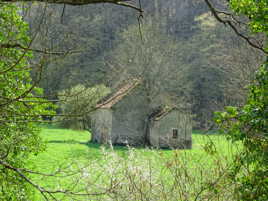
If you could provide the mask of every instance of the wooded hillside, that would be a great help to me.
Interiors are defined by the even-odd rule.
[[[52,56],[46,63],[40,87],[44,88],[46,96],[55,99],[59,91],[73,87],[79,83],[89,88],[101,83],[114,89],[121,81],[131,77],[141,76],[155,87],[150,92],[170,94],[165,98],[191,104],[192,110],[196,121],[195,128],[207,128],[211,126],[212,113],[216,110],[222,110],[225,105],[235,105],[242,104],[246,97],[246,87],[252,78],[254,72],[262,61],[262,54],[251,47],[227,27],[220,25],[211,15],[203,1],[189,0],[178,0],[163,1],[157,0],[152,3],[144,0],[141,5],[144,12],[142,16],[135,10],[106,4],[77,6],[64,5],[26,4],[23,14],[30,24],[32,35],[39,31],[34,44],[36,49],[47,49],[53,52],[76,51],[76,53],[59,56]]]

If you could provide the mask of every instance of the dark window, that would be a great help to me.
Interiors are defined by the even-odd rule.
[[[172,137],[175,139],[179,138],[178,137],[178,129],[172,129]]]

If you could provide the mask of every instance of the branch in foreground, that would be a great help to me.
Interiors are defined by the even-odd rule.
[[[64,4],[71,5],[75,6],[80,5],[97,4],[104,3],[116,4],[117,5],[131,8],[136,10],[140,12],[144,12],[143,11],[141,8],[129,3],[126,3],[131,0],[2,0],[2,1],[7,3],[22,2],[41,2],[55,4]]]
[[[82,192],[75,192],[67,189],[65,190],[59,189],[53,190],[49,190],[35,183],[27,176],[22,172],[26,172],[34,174],[38,174],[42,175],[42,173],[35,172],[24,169],[17,168],[2,160],[0,160],[0,166],[2,166],[5,168],[15,172],[23,179],[41,193],[44,199],[48,201],[49,201],[49,197],[56,201],[60,201],[53,195],[56,194],[62,194],[76,196],[98,196],[107,194],[107,192],[111,191],[113,187],[110,189],[106,189],[105,191],[101,192],[92,193]],[[43,175],[46,176],[52,176],[50,175]]]
[[[257,44],[254,42],[253,42],[251,38],[245,35],[238,30],[238,29],[231,20],[221,18],[219,14],[224,14],[228,16],[230,16],[229,12],[227,15],[224,11],[220,11],[215,8],[210,1],[211,0],[204,0],[207,5],[215,18],[221,23],[225,25],[228,25],[235,33],[238,36],[245,40],[248,44],[254,48],[255,48],[261,51],[266,54],[268,54],[268,51],[261,45]]]
[[[45,50],[34,49],[26,47],[23,46],[23,45],[16,43],[18,44],[11,44],[7,43],[5,44],[0,44],[0,49],[3,48],[18,48],[22,49],[26,51],[31,51],[44,54],[59,55],[63,55],[76,53],[83,52],[78,50],[76,51],[71,51],[57,52],[53,52]]]

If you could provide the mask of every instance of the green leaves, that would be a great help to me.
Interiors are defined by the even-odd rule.
[[[239,14],[247,16],[250,19],[249,24],[250,27],[253,32],[257,32],[264,33],[268,36],[268,4],[267,0],[257,0],[259,1],[253,0],[231,0],[231,6],[234,11]]]
[[[236,172],[236,177],[233,178],[237,184],[237,192],[239,199],[246,200],[264,201],[268,198],[263,195],[268,195],[268,186],[266,180],[268,173],[268,119],[268,67],[266,63],[259,70],[256,75],[256,79],[250,87],[248,99],[247,103],[242,108],[230,107],[226,107],[226,112],[219,112],[215,113],[215,121],[221,129],[221,131],[228,135],[229,139],[233,141],[242,141],[244,146],[244,154],[240,156],[240,160],[235,162],[234,166],[239,166],[239,169],[248,168],[244,175],[241,175]],[[237,171],[237,167],[233,170]],[[239,162],[239,164],[235,163]]]
[[[244,150],[242,154],[238,156],[239,160],[235,161],[231,173],[234,176],[230,179],[236,183],[235,193],[237,197],[237,200],[252,201],[263,201],[267,200],[268,190],[268,185],[267,181],[268,173],[268,96],[268,63],[266,63],[257,71],[254,82],[250,85],[248,99],[245,105],[241,108],[227,107],[225,112],[219,112],[215,113],[215,120],[222,132],[226,133],[231,141],[242,141],[244,146]],[[268,0],[231,0],[231,6],[235,13],[243,15],[249,18],[248,24],[252,31],[256,33],[260,32],[268,36]]]
[[[41,121],[44,114],[54,114],[49,108],[52,108],[50,103],[36,96],[42,96],[42,90],[34,86],[37,83],[31,79],[30,75],[31,67],[29,64],[29,59],[33,54],[29,51],[13,47],[12,44],[20,44],[26,47],[30,41],[28,34],[28,26],[21,18],[15,5],[4,4],[0,4],[0,45],[5,44],[10,44],[3,47],[0,46],[0,130],[0,160],[5,162],[17,168],[23,168],[30,153],[36,154],[44,149],[44,145],[38,135],[39,129],[36,122]],[[15,172],[0,165],[0,200],[17,200],[22,201],[31,200],[32,188],[22,177]]]
[[[97,103],[100,99],[110,93],[110,89],[102,85],[97,85],[91,88],[87,88],[83,85],[79,84],[70,89],[63,90],[58,94],[59,100],[58,105],[62,116],[58,116],[54,119],[59,122],[60,126],[65,128],[80,129],[84,129],[84,122],[89,125],[90,121],[89,117],[91,112],[94,110]]]

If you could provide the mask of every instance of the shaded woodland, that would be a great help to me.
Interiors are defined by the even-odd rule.
[[[263,60],[263,55],[251,47],[230,29],[219,24],[209,12],[203,1],[189,0],[175,1],[177,0],[163,1],[157,0],[153,3],[146,1],[142,2],[142,6],[145,12],[142,17],[134,10],[111,5],[73,6],[34,4],[25,6],[23,14],[30,25],[32,33],[35,37],[34,48],[47,49],[53,52],[65,51],[76,52],[60,56],[51,56],[46,62],[40,87],[44,88],[45,95],[51,99],[58,99],[57,95],[60,91],[68,89],[80,84],[86,87],[92,87],[101,84],[113,89],[117,87],[121,81],[134,77],[142,77],[146,82],[146,90],[150,99],[154,99],[156,94],[163,94],[163,102],[175,102],[179,104],[190,104],[195,121],[194,127],[200,129],[212,128],[212,121],[213,111],[221,110],[227,105],[242,105],[246,97],[246,86],[250,83],[257,68]],[[38,31],[38,35],[34,35]]]

